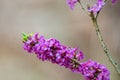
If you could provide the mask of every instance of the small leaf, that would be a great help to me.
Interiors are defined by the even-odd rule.
[[[28,40],[28,35],[26,33],[22,32],[23,39],[23,43],[24,42]]]

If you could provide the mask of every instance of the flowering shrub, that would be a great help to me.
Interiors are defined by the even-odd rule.
[[[25,50],[30,53],[34,53],[37,57],[39,59],[43,61],[51,61],[49,62],[54,63],[69,69],[73,71],[74,72],[80,73],[85,79],[86,80],[110,80],[110,71],[103,65],[99,63],[92,60],[91,59],[85,62],[80,61],[83,59],[84,59],[84,55],[82,51],[77,48],[73,48],[66,46],[62,44],[57,40],[53,38],[47,39],[44,38],[44,36],[38,36],[38,33],[33,34],[29,34],[23,33],[23,41],[24,47],[23,45],[24,50]],[[80,0],[67,0],[67,3],[69,7],[73,10],[76,4],[76,3],[80,3],[81,6],[83,10],[87,12],[87,13],[91,18],[91,19],[93,22],[96,32],[101,44],[101,46],[103,49],[108,58],[115,68],[120,75],[120,71],[118,67],[116,62],[113,59],[109,52],[103,39],[97,22],[97,18],[99,14],[99,13],[105,4],[106,4],[107,0],[97,0],[97,2],[91,7],[87,7],[87,9],[84,7]],[[112,3],[115,3],[116,1],[117,0],[112,0]]]

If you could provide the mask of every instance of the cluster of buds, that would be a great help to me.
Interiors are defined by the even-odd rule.
[[[97,0],[97,1],[93,6],[89,7],[88,8],[88,12],[93,12],[91,13],[97,14],[102,8],[105,4],[106,0]],[[67,3],[69,7],[73,10],[76,4],[77,3],[81,3],[81,1],[79,0],[67,0]],[[110,1],[114,4],[116,1],[117,0],[114,0]]]
[[[57,64],[61,66],[65,66],[63,67],[68,68],[74,72],[80,73],[84,76],[86,80],[110,80],[110,76],[109,78],[110,73],[108,69],[104,66],[98,63],[91,60],[85,62],[81,62],[80,64],[80,61],[84,58],[83,54],[84,53],[77,48],[74,48],[68,47],[64,45],[63,45],[57,40],[53,38],[47,39],[46,39],[42,36],[38,37],[38,33],[32,34],[27,34],[23,33],[23,39],[24,47],[23,45],[24,50],[28,51],[30,53],[34,53],[37,57],[39,59],[43,61],[49,61],[53,63]]]
[[[85,79],[86,80],[110,80],[110,71],[103,65],[97,62],[90,60],[87,61],[82,63],[81,64],[81,72]]]
[[[60,64],[58,65],[63,66],[70,69],[74,72],[80,72],[79,70],[80,64],[74,62],[73,60],[75,60],[79,61],[83,59],[83,53],[79,50],[77,49],[79,48],[74,48],[66,47],[66,46],[61,44],[58,40],[54,39],[55,38],[46,39],[42,36],[38,37],[38,33],[36,33],[32,35],[28,35],[24,33],[23,36],[24,50],[26,50],[31,53],[35,53],[37,56],[37,58],[43,60],[41,61],[46,61],[46,60],[51,62],[53,63]]]

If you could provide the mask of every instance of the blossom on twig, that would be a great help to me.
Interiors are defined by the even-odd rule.
[[[81,64],[81,72],[83,76],[84,76],[86,80],[110,80],[110,71],[104,66],[97,62],[90,60],[87,61],[82,63]]]
[[[73,59],[79,61],[83,59],[83,53],[79,50],[76,48],[66,47],[68,46],[63,45],[57,40],[53,38],[47,39],[46,39],[42,36],[38,37],[38,33],[36,33],[32,35],[28,35],[27,38],[27,40],[23,35],[23,39],[25,39],[23,42],[24,44],[24,50],[26,50],[31,53],[35,53],[37,56],[37,58],[42,60],[43,61],[51,61],[53,63],[60,64],[58,65],[63,66],[70,69],[74,72],[80,72],[80,68],[79,70],[80,64],[77,63],[73,61]]]
[[[104,66],[94,61],[90,60],[89,60],[85,62],[80,63],[78,62],[84,58],[84,57],[82,52],[76,48],[66,47],[68,46],[63,45],[57,40],[53,38],[47,39],[43,38],[45,37],[43,36],[38,37],[38,33],[28,35],[28,34],[23,33],[23,39],[24,47],[23,45],[24,50],[26,50],[30,53],[35,53],[37,56],[37,58],[43,61],[49,61],[53,63],[55,63],[61,66],[65,66],[63,67],[71,69],[74,72],[78,72],[82,74],[86,80],[110,80],[110,73],[108,69]]]
[[[90,12],[93,12],[95,14],[99,12],[101,10],[105,3],[103,0],[99,0],[95,3],[97,4],[95,4],[87,10]]]
[[[67,0],[67,3],[69,7],[73,10],[75,5],[78,1],[79,0]]]

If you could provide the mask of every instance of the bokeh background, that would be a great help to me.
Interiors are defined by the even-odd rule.
[[[90,58],[101,63],[102,64],[106,65],[111,72],[111,80],[120,80],[120,76],[118,76],[116,71],[109,61],[105,54],[104,53],[100,45],[94,28],[91,20],[81,8],[78,3],[73,11],[69,9],[69,8],[66,4],[66,0],[0,0],[0,80],[84,80],[80,74],[73,73],[69,70],[59,66],[55,64],[51,64],[50,62],[43,62],[37,59],[35,55],[29,54],[27,52],[23,50],[22,37],[21,32],[24,32],[28,33],[33,32],[37,32],[41,35],[43,35],[47,38],[53,37],[57,39],[62,43],[68,46],[81,48],[80,49],[84,52],[85,56],[85,60],[87,60]],[[99,22],[100,28],[106,43],[111,52],[111,54],[116,61],[118,62],[120,68],[120,13],[120,0],[116,0],[119,1],[115,4],[113,6],[109,0],[108,2],[102,11],[99,17]],[[91,3],[96,0],[86,0],[85,4]]]

